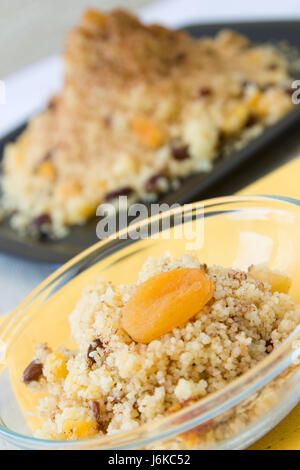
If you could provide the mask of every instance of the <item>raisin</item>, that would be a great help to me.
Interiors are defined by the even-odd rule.
[[[177,143],[176,139],[175,141],[171,142],[171,152],[174,159],[178,161],[182,161],[186,159],[190,158],[189,150],[189,146],[187,145]]]
[[[246,128],[252,127],[253,125],[257,124],[257,117],[252,113],[250,113],[250,114],[245,125]]]
[[[45,213],[42,214],[33,219],[32,224],[36,229],[41,230],[42,230],[45,225],[51,224],[51,218],[49,214]]]
[[[208,87],[201,87],[198,91],[198,96],[201,97],[207,97],[212,95],[212,90]]]
[[[101,340],[98,338],[96,338],[89,346],[87,354],[87,357],[90,364],[95,364],[96,362],[93,356],[90,356],[91,353],[96,352],[97,352],[97,348],[103,348],[103,344]]]
[[[177,62],[181,63],[182,62],[186,59],[186,54],[185,52],[181,52],[177,54],[175,58]]]
[[[215,50],[213,48],[209,47],[208,46],[205,50],[205,52],[208,56],[212,56],[215,55]]]
[[[23,382],[27,385],[34,381],[38,381],[42,375],[43,371],[43,367],[42,363],[38,362],[39,361],[33,360],[27,367],[24,371],[23,374]]]
[[[293,94],[296,90],[291,87],[286,87],[285,90],[284,90],[287,95],[292,96]]]
[[[160,191],[159,184],[159,180],[165,177],[164,176],[163,174],[156,174],[149,178],[147,182],[146,183],[145,188],[148,193],[156,193]]]
[[[131,195],[133,191],[132,188],[128,187],[125,187],[120,189],[106,194],[105,199],[106,202],[116,199],[121,196],[129,196]]]

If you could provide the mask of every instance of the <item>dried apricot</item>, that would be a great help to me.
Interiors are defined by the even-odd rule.
[[[198,268],[179,268],[174,270],[155,275],[139,286],[124,308],[122,319],[122,325],[131,338],[140,343],[148,343],[153,340],[170,331],[174,328],[182,325],[199,312],[211,298],[213,294],[213,285],[202,270]]]
[[[131,128],[134,134],[137,138],[140,144],[149,148],[156,148],[162,144],[163,140],[163,135],[159,127],[147,119],[148,118],[139,117],[132,120],[131,124]]]
[[[90,8],[85,11],[82,18],[81,23],[84,26],[96,26],[102,28],[105,24],[107,19],[106,16],[96,9]]]

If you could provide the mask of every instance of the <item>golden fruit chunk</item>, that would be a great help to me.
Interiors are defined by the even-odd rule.
[[[289,292],[291,285],[291,279],[289,275],[285,273],[278,271],[269,269],[266,265],[261,265],[255,266],[253,265],[249,267],[248,271],[252,278],[259,281],[267,283],[271,286],[271,292],[279,292],[287,294]]]
[[[57,351],[52,353],[48,355],[45,365],[46,375],[49,375],[49,373],[55,376],[56,378],[61,379],[65,379],[68,374],[67,365],[67,359],[65,355],[61,352]]]
[[[84,204],[78,209],[78,213],[79,217],[84,218],[84,219],[89,218],[94,215],[95,215],[96,211],[96,207],[94,205]]]
[[[63,433],[66,435],[67,439],[73,440],[74,439],[82,439],[89,438],[94,436],[98,433],[99,429],[96,421],[89,421],[77,419],[68,419],[64,421],[63,428]]]
[[[82,187],[80,183],[76,182],[68,182],[63,185],[59,186],[56,192],[59,196],[67,198],[76,196],[80,195],[82,191]]]
[[[251,111],[254,113],[256,113],[258,109],[260,100],[261,100],[262,96],[262,95],[261,91],[257,90],[255,90],[255,91],[249,98],[247,102]]]
[[[106,16],[97,10],[92,8],[90,8],[85,11],[82,18],[81,23],[84,26],[97,26],[103,27],[106,21]]]
[[[46,161],[41,164],[38,170],[38,175],[52,182],[55,180],[56,176],[56,171],[54,166],[52,162]]]
[[[146,118],[142,117],[134,118],[131,123],[131,127],[132,131],[138,140],[141,145],[151,148],[155,148],[162,144],[163,140],[163,136],[161,131],[159,127],[154,124]]]
[[[222,131],[227,135],[231,135],[236,133],[245,126],[248,118],[249,118],[250,108],[247,103],[237,103],[234,108],[229,111],[225,117],[223,122],[221,126]]]
[[[131,298],[127,303],[123,310],[122,323],[123,327],[132,339],[140,343],[148,343],[175,328],[184,324],[201,310],[212,297],[213,293],[213,283],[209,280],[201,269],[195,268],[179,268],[174,270],[156,275],[149,279],[144,283],[139,286]]]

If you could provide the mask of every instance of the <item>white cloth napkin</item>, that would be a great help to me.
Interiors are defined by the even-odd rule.
[[[188,23],[266,19],[300,18],[300,0],[286,0],[282,2],[261,2],[261,0],[253,0],[249,2],[243,2],[236,0],[212,0],[205,2],[198,0],[162,0],[148,6],[140,12],[141,18],[148,22],[159,22],[169,26],[174,27]],[[21,123],[38,110],[44,106],[50,96],[60,88],[62,79],[62,65],[60,57],[54,56],[45,59],[11,76],[4,80],[6,91],[6,104],[0,104],[0,137]],[[4,313],[13,308],[42,280],[52,272],[57,266],[53,264],[44,264],[17,258],[8,254],[0,253],[0,287],[1,291],[0,304],[0,314]]]

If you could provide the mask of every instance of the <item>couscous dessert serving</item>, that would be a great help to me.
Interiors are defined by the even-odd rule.
[[[290,277],[262,266],[253,266],[247,271],[201,264],[196,257],[185,255],[176,260],[167,253],[158,259],[149,258],[141,269],[136,284],[115,286],[101,280],[95,285],[86,288],[70,318],[71,334],[79,349],[72,351],[62,347],[54,351],[46,344],[38,345],[34,359],[24,372],[23,381],[31,390],[42,394],[36,412],[41,421],[41,428],[34,434],[40,438],[69,440],[108,435],[136,429],[140,426],[162,418],[221,389],[256,365],[281,344],[294,330],[300,322],[300,307],[294,303],[288,294]],[[201,431],[195,435],[188,433],[177,436],[171,448],[201,447]],[[249,404],[238,416],[239,422],[246,422],[254,412]],[[256,411],[260,403],[256,400]]]
[[[129,202],[137,199],[150,200],[178,185],[181,179],[194,172],[209,172],[214,160],[234,147],[241,147],[291,110],[292,104],[290,93],[291,79],[285,58],[272,45],[254,45],[246,38],[231,31],[222,31],[214,38],[195,39],[183,31],[173,31],[156,25],[144,26],[138,19],[123,11],[104,13],[88,9],[77,28],[69,35],[64,58],[65,76],[63,91],[51,100],[47,109],[31,120],[27,128],[17,141],[6,146],[1,180],[3,216],[10,216],[11,226],[22,233],[43,234],[58,238],[66,234],[68,226],[82,223],[95,214],[97,206],[103,202],[112,202],[120,195],[129,196]]]

